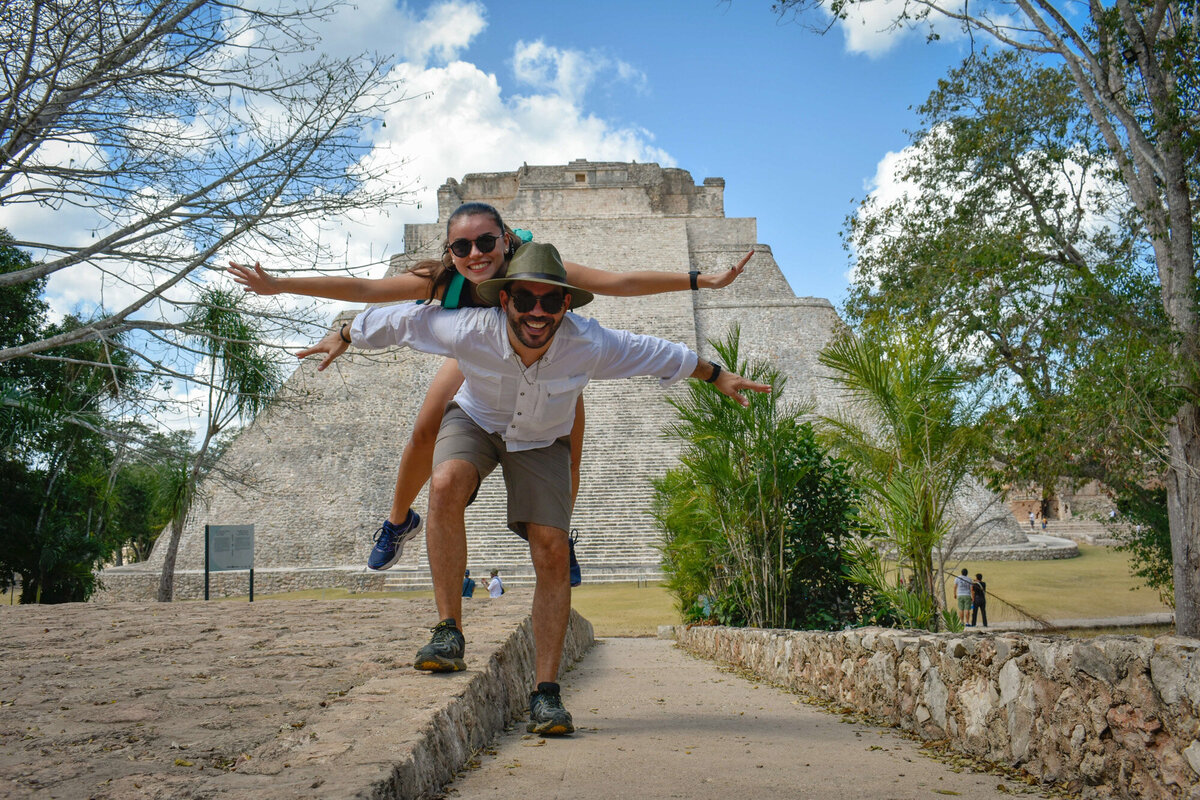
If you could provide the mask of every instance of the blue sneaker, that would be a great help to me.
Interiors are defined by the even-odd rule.
[[[579,534],[576,530],[572,529],[568,538],[570,558],[570,585],[574,587],[578,586],[582,583],[581,568],[577,560],[575,552],[575,545],[579,538]]]
[[[410,508],[403,524],[396,526],[385,519],[381,528],[376,533],[374,538],[375,544],[368,558],[368,568],[379,571],[390,569],[402,557],[404,546],[416,536],[422,527],[422,518]]]

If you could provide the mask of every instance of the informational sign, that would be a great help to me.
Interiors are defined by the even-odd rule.
[[[253,568],[254,534],[254,524],[245,525],[206,525],[207,559],[207,571],[249,570]]]

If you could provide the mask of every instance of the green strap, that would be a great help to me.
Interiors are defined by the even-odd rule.
[[[442,307],[448,309],[455,309],[460,307],[461,294],[466,280],[462,274],[456,272],[448,285],[442,300]]]

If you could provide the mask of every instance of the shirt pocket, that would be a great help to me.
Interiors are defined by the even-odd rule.
[[[476,402],[490,409],[502,409],[512,404],[511,391],[511,385],[515,381],[507,380],[510,391],[506,405],[506,376],[496,371],[459,361],[459,368],[467,379],[468,395]]]
[[[549,429],[567,423],[572,419],[577,399],[589,381],[587,374],[544,381],[540,385],[539,405],[536,411],[540,428]]]

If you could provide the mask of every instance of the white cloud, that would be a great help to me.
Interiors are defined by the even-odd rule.
[[[470,42],[486,28],[486,10],[482,3],[450,1],[433,5],[424,18],[408,24],[401,37],[401,57],[412,62],[424,64],[431,59],[439,63],[447,63],[457,58],[469,46]]]
[[[423,14],[416,13],[405,4],[399,4],[391,0],[356,0],[352,8],[345,9],[314,28],[320,39],[320,52],[335,58],[353,57],[365,51],[393,55],[402,60],[422,66],[430,62],[444,64],[456,59],[487,26],[487,11],[483,3],[469,0],[445,0],[431,4]]]
[[[899,152],[887,152],[878,163],[875,174],[864,186],[868,194],[882,205],[889,205],[903,197],[915,185],[899,177],[907,160],[916,153],[916,147],[910,146]]]
[[[518,82],[527,85],[536,91],[552,93],[579,103],[600,74],[611,72],[621,81],[630,84],[637,90],[645,89],[645,74],[626,62],[611,59],[597,51],[563,50],[545,43],[541,38],[532,42],[518,41],[514,49],[513,70]]]
[[[943,39],[952,41],[962,36],[959,23],[941,14],[932,13],[926,21],[895,24],[907,7],[912,8],[910,0],[861,0],[846,5],[846,17],[838,22],[838,26],[843,33],[846,51],[874,58],[888,53],[901,43],[919,36],[923,38],[935,34]]]
[[[384,117],[385,126],[373,131],[372,150],[368,158],[373,167],[388,167],[390,175],[413,185],[412,203],[362,212],[357,218],[336,220],[327,232],[326,241],[339,241],[345,267],[373,264],[365,273],[375,277],[384,273],[386,258],[402,250],[404,223],[429,222],[436,217],[436,190],[448,177],[459,179],[471,172],[516,170],[522,163],[541,164],[566,163],[572,159],[652,161],[673,166],[674,158],[654,144],[652,133],[638,127],[617,126],[586,111],[584,96],[600,76],[610,74],[640,90],[646,77],[632,65],[595,53],[559,48],[540,40],[514,44],[512,62],[516,84],[529,92],[521,95],[502,85],[498,76],[462,59],[435,65],[426,64],[426,54],[445,55],[449,50],[431,44],[394,68],[391,77],[400,81],[408,100],[393,107]],[[484,25],[485,11],[478,3],[449,2],[432,5],[422,18],[411,21],[424,42],[465,42]]]

